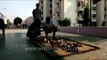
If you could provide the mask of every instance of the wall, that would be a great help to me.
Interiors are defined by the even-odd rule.
[[[107,37],[107,28],[103,28],[102,26],[102,28],[90,27],[60,27],[60,31],[62,32],[69,33],[73,34],[72,33],[76,34],[80,34],[93,36],[106,37]]]
[[[71,26],[74,26],[75,23],[77,23],[77,0],[64,0],[64,19],[66,17],[71,19]]]

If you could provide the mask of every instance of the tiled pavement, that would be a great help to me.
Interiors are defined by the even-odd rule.
[[[4,40],[2,36],[0,33],[0,60],[52,60],[50,59],[43,53],[39,51],[26,51],[25,48],[32,48],[32,47],[34,48],[35,47],[36,49],[35,45],[30,42],[26,36],[26,34],[25,34],[27,30],[25,28],[24,30],[20,29],[14,30],[15,29],[11,30],[6,30],[6,36]],[[59,32],[57,32],[56,37],[64,37],[69,39],[78,41],[93,45],[97,46],[101,48],[100,50],[93,51],[81,54],[75,55],[70,56],[58,59],[55,60],[89,60],[87,59],[91,60],[93,59],[93,60],[97,59],[101,60],[99,59],[107,59],[107,46],[106,48],[107,44],[107,38],[96,37],[90,36],[86,36],[75,34],[71,34]],[[44,35],[44,33],[41,34]],[[50,36],[52,35],[51,33]],[[0,32],[1,33],[1,30]]]
[[[27,31],[25,30],[16,29],[14,30],[6,30],[6,36],[4,40],[1,34],[0,35],[0,60],[49,60],[48,57],[44,56],[46,55],[41,52],[39,51],[34,51],[26,50],[26,48],[36,48],[34,44],[32,44],[26,36],[25,32]]]
[[[63,58],[66,60],[66,59],[69,60],[89,60],[87,59],[92,60],[96,60],[94,59],[98,60],[96,59],[101,60],[106,59],[107,60],[107,46],[106,48],[107,44],[107,38],[96,37],[90,36],[79,35],[75,34],[61,33],[57,33],[58,35],[57,36],[61,37],[65,37],[69,39],[74,40],[88,44],[96,46],[102,48],[99,50],[93,51],[81,54],[70,56]]]

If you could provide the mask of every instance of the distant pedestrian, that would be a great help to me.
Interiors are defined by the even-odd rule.
[[[5,35],[5,26],[4,21],[1,17],[0,20],[0,29],[2,29],[2,33],[4,37]]]

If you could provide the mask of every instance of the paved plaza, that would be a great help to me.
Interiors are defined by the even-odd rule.
[[[26,36],[27,29],[6,29],[6,35],[4,39],[1,34],[1,29],[0,32],[0,60],[52,60],[46,56],[43,52],[39,51],[28,51],[24,49],[28,48],[35,48],[33,47],[37,48],[34,44],[33,45],[31,41],[29,41],[29,40]],[[81,42],[95,46],[100,47],[100,50],[92,51],[84,53],[74,55],[62,58],[54,59],[57,60],[93,60],[91,59],[96,60],[100,60],[107,59],[107,38],[98,37],[90,36],[75,34],[67,33],[57,32],[56,35],[56,37],[62,37],[67,38],[71,40],[75,40]],[[40,34],[44,36],[44,32],[43,32]],[[52,36],[52,34],[48,34],[51,36]]]

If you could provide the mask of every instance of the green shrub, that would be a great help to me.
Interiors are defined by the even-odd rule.
[[[71,19],[66,18],[62,21],[62,25],[65,26],[70,26],[71,22]]]

